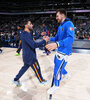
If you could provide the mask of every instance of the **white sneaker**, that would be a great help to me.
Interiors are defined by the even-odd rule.
[[[18,79],[18,81],[14,81],[13,79],[12,84],[14,84],[18,87],[21,87],[22,85]]]
[[[49,82],[45,80],[45,81],[40,82],[40,84],[45,85],[47,85]]]
[[[58,86],[54,86],[50,88],[47,92],[49,94],[51,94],[60,88]]]
[[[64,81],[68,79],[69,78],[69,74],[65,74],[65,76],[64,74],[61,80]]]

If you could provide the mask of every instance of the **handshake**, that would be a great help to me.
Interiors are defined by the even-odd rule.
[[[48,44],[45,46],[47,50],[48,49],[50,51],[51,51],[57,48],[58,47],[57,43],[52,43]],[[41,35],[43,36],[43,40],[45,40],[47,44],[48,41],[50,41],[50,38],[48,36],[44,36],[46,35],[46,32],[42,32]]]
[[[57,46],[58,48],[57,43],[51,43],[49,44],[48,44],[45,46],[47,50],[48,49],[50,51],[51,51],[57,48]],[[47,41],[46,42],[50,41],[50,38],[47,36],[43,36],[43,40]]]
[[[47,42],[51,39],[47,36],[43,36],[43,40],[45,40]]]
[[[43,40],[45,40],[47,42],[50,40],[48,36],[44,36],[46,35],[46,32],[42,32],[41,35],[42,37],[43,35]]]

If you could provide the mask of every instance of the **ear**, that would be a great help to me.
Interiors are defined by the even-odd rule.
[[[24,26],[27,27],[27,25]]]
[[[62,17],[65,17],[64,13],[63,15],[62,13]]]

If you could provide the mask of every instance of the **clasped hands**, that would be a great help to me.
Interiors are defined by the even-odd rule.
[[[57,48],[57,44],[55,43],[49,43],[51,44],[47,44],[45,47],[50,51],[51,51]],[[43,36],[43,40],[47,41],[46,42],[50,41],[50,38],[47,36]]]

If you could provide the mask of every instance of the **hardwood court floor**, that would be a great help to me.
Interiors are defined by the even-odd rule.
[[[3,52],[4,53],[0,54],[0,100],[49,100],[48,97],[47,91],[50,87],[53,73],[54,63],[54,58],[55,52],[53,52],[48,56],[47,57],[44,53],[43,55],[43,51],[37,49],[37,57],[39,61],[41,68],[42,74],[45,79],[49,80],[49,84],[45,86],[40,85],[40,84],[34,74],[34,73],[31,68],[25,73],[21,79],[22,85],[23,83],[22,87],[16,87],[13,85],[11,83],[12,80],[18,72],[19,70],[23,65],[22,57],[21,55],[17,57],[15,55],[14,57],[15,51],[17,49],[11,48],[3,48]],[[85,54],[73,53],[70,57],[69,61],[66,67],[66,68],[69,73],[69,79],[65,81],[61,81],[61,85],[59,89],[53,95],[53,99],[51,100],[90,100],[90,54]]]

